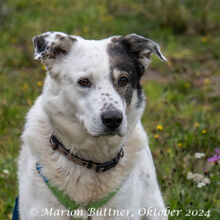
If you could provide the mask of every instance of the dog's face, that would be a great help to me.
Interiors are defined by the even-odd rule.
[[[76,122],[86,129],[87,133],[92,136],[114,135],[123,136],[125,135],[130,124],[134,123],[134,117],[139,118],[139,112],[142,112],[144,105],[144,101],[139,80],[146,70],[150,62],[150,57],[151,53],[156,54],[162,61],[166,61],[165,57],[161,54],[158,44],[148,39],[142,37],[135,34],[131,34],[124,37],[120,36],[116,36],[101,40],[86,40],[82,38],[58,32],[48,32],[33,38],[35,49],[35,59],[40,58],[47,68],[49,73],[48,79],[44,89],[47,94],[46,102],[47,108],[53,114],[61,115],[71,121]]]

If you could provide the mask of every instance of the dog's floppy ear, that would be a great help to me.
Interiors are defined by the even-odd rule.
[[[130,45],[132,51],[139,54],[139,61],[144,65],[145,69],[148,67],[151,61],[150,57],[152,53],[156,55],[159,59],[165,62],[168,60],[163,56],[163,55],[160,50],[159,44],[150,39],[146,38],[143,37],[133,33],[133,34],[126,35],[125,38],[128,42]]]
[[[34,58],[35,59],[41,59],[41,61],[49,67],[52,64],[58,59],[61,58],[67,54],[70,50],[72,46],[72,44],[77,40],[72,36],[68,35],[64,33],[58,32],[47,32],[40,35],[33,37],[32,41],[33,41],[35,51]]]

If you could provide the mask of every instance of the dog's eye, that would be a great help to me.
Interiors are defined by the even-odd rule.
[[[128,77],[124,76],[123,76],[119,78],[118,83],[119,87],[125,87],[129,82],[129,81]]]
[[[90,83],[89,79],[85,78],[83,78],[79,80],[78,83],[81,87],[90,87],[91,85],[91,81]]]

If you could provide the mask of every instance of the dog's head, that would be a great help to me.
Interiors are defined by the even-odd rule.
[[[140,84],[140,79],[150,63],[150,54],[154,54],[163,61],[167,61],[160,51],[158,44],[151,40],[135,34],[129,34],[124,37],[120,36],[115,36],[101,40],[88,40],[78,37],[58,32],[47,32],[33,38],[35,50],[35,59],[41,59],[46,66],[49,74],[44,89],[45,96],[44,101],[47,111],[52,114],[64,117],[70,121],[79,123],[91,136],[116,135],[123,136],[132,125],[139,119],[144,107],[144,100]]]

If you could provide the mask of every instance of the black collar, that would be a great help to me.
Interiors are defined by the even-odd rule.
[[[88,160],[80,158],[76,155],[72,154],[69,149],[66,149],[64,145],[53,135],[52,135],[49,142],[50,142],[50,146],[51,146],[53,150],[56,150],[61,153],[65,156],[70,160],[78,164],[79,165],[86,167],[89,169],[93,169],[97,172],[104,172],[116,166],[121,158],[124,156],[124,152],[122,148],[115,158],[110,161],[104,162],[106,163],[101,163],[95,162]]]

